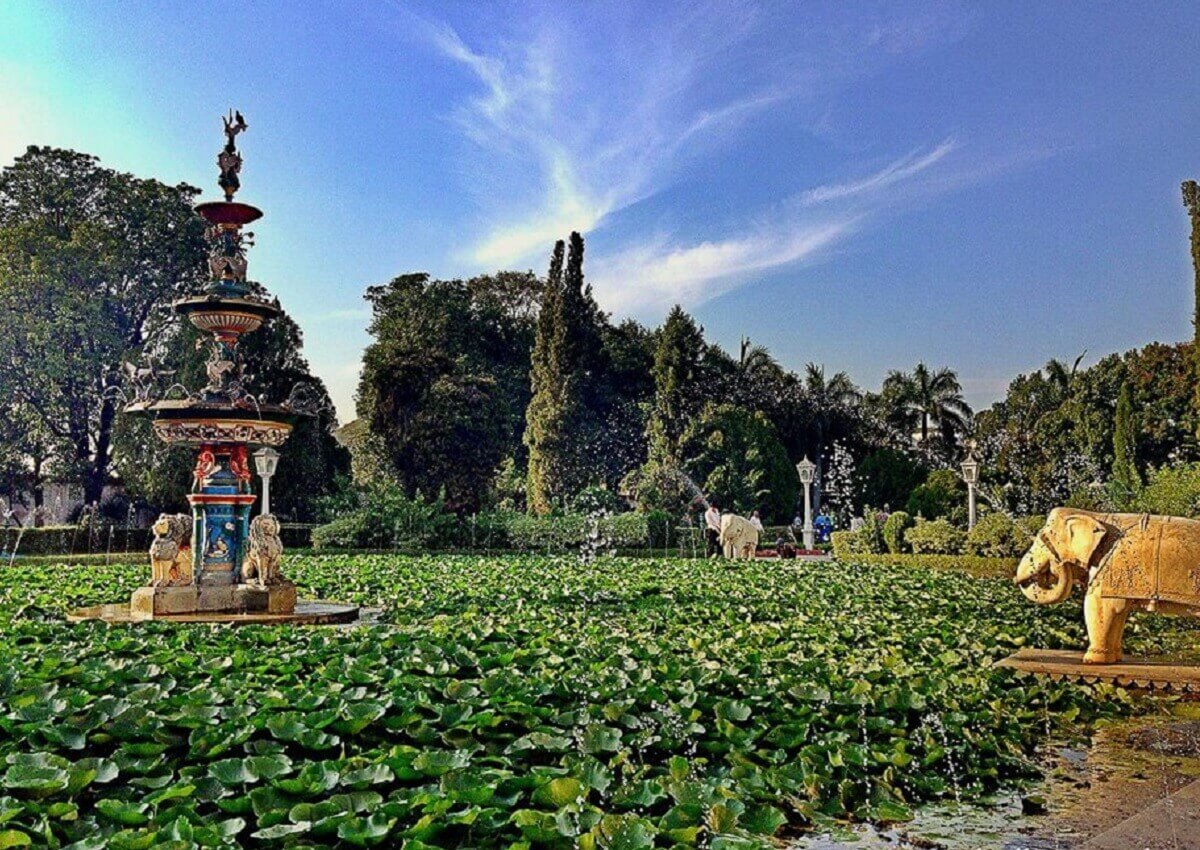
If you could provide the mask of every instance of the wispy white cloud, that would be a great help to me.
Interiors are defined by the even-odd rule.
[[[661,236],[628,248],[611,258],[602,258],[593,268],[592,279],[610,309],[643,312],[676,302],[694,306],[724,294],[758,272],[814,260],[835,243],[853,234],[870,216],[921,192],[924,174],[956,149],[957,143],[949,139],[924,154],[914,150],[861,179],[815,187],[780,205],[768,226],[761,225],[723,239],[686,245]],[[883,189],[888,189],[887,197],[880,198]]]
[[[855,221],[848,218],[780,229],[763,228],[743,235],[690,245],[679,245],[662,237],[599,260],[591,276],[603,294],[606,307],[621,312],[640,312],[657,309],[676,303],[698,305],[723,294],[738,284],[746,275],[815,258],[823,250],[853,230]]]
[[[612,50],[600,51],[560,16],[539,28],[467,39],[448,24],[424,22],[428,43],[471,75],[479,90],[451,112],[471,148],[462,159],[480,210],[477,231],[459,261],[478,269],[542,262],[552,243],[574,229],[587,233],[605,229],[618,214],[673,183],[684,162],[695,163],[722,143],[737,142],[737,130],[756,116],[794,101],[809,105],[817,123],[828,111],[818,95],[901,54],[919,52],[942,39],[961,36],[961,28],[936,15],[913,22],[886,20],[851,31],[836,26],[772,41],[771,16],[758,15],[753,4],[715,0],[690,14],[650,22],[638,11],[626,39],[610,37]],[[733,211],[722,232],[701,240],[658,228],[652,238],[600,240],[589,254],[589,277],[604,308],[636,313],[674,301],[693,305],[730,290],[765,270],[813,260],[881,208],[901,202],[900,185],[914,193],[960,145],[950,137],[930,149],[917,149],[858,179],[822,184],[796,195],[760,199],[759,211]],[[691,169],[692,180],[703,179],[703,170]]]
[[[876,191],[912,177],[934,165],[957,148],[957,142],[953,139],[947,139],[926,154],[920,156],[918,151],[914,151],[894,161],[868,177],[855,181],[819,186],[802,193],[801,202],[808,204],[816,204],[845,199],[868,192]]]
[[[484,90],[457,110],[454,117],[482,156],[476,168],[478,182],[488,188],[480,236],[467,250],[467,261],[490,268],[544,255],[552,241],[572,230],[589,231],[601,226],[610,215],[654,193],[663,185],[674,162],[683,150],[795,94],[798,83],[775,80],[751,85],[714,101],[695,102],[693,87],[713,58],[745,35],[751,19],[697,13],[661,32],[659,41],[620,61],[620,74],[606,68],[607,91],[594,89],[593,68],[579,68],[569,33],[544,29],[522,41],[497,42],[487,49],[470,47],[449,24],[429,24],[430,42],[445,56],[469,71]],[[494,172],[514,173],[521,186],[497,185]]]

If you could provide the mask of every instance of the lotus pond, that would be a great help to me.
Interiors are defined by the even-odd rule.
[[[836,819],[904,822],[922,802],[974,798],[1039,775],[1034,750],[1046,736],[1139,708],[1123,690],[1026,680],[988,666],[1020,645],[1079,646],[1083,638],[1078,604],[1035,610],[1007,582],[921,569],[643,559],[496,557],[303,556],[290,558],[286,571],[311,595],[381,608],[379,622],[351,628],[69,625],[60,618],[66,608],[122,599],[145,577],[145,567],[19,567],[0,571],[0,847],[326,846],[479,847],[759,847]],[[1127,647],[1157,652],[1194,633],[1179,621],[1145,618],[1131,622]]]

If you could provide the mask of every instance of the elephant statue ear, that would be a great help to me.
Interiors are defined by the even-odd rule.
[[[1063,556],[1067,559],[1086,567],[1090,566],[1093,555],[1103,540],[1107,532],[1106,527],[1092,516],[1076,514],[1065,519],[1065,536]]]

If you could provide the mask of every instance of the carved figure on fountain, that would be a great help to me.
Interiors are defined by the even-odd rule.
[[[151,584],[156,587],[189,585],[193,580],[191,543],[193,519],[185,514],[164,514],[160,515],[152,527],[155,536],[150,547],[150,555],[152,570]]]
[[[280,524],[273,514],[262,514],[254,518],[250,524],[248,553],[242,569],[242,575],[244,582],[252,579],[261,587],[280,584],[286,581],[280,573],[280,566],[283,547],[280,536]]]
[[[249,239],[241,234],[236,225],[226,224],[219,224],[208,227],[207,234],[211,244],[208,260],[209,271],[214,281],[231,282],[245,281],[248,268],[248,263],[245,253],[245,245],[250,244]]]
[[[223,119],[226,143],[217,160],[220,173],[218,184],[224,191],[227,201],[232,201],[233,197],[240,187],[240,180],[239,175],[242,165],[242,159],[236,148],[235,140],[237,135],[247,129],[248,125],[240,113],[232,110],[231,114]]]
[[[128,386],[132,387],[134,396],[133,403],[149,403],[155,400],[159,394],[160,381],[171,377],[176,374],[175,370],[166,370],[159,367],[154,358],[148,358],[140,365],[128,362],[123,362],[122,366]]]
[[[217,469],[215,455],[211,446],[201,446],[193,472],[193,492],[198,492],[203,488],[206,478]]]

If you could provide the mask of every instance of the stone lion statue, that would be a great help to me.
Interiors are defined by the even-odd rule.
[[[169,586],[186,585],[192,583],[192,554],[191,549],[192,517],[185,514],[164,514],[160,515],[151,528],[155,535],[149,550],[152,568],[152,586]]]
[[[280,564],[283,548],[280,536],[280,523],[273,514],[261,514],[252,520],[249,529],[249,541],[248,552],[242,567],[243,582],[253,578],[259,586],[278,584],[283,580],[280,574]]]

